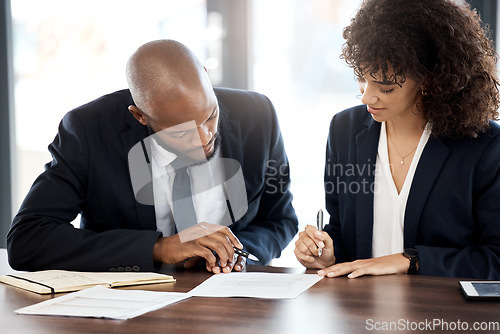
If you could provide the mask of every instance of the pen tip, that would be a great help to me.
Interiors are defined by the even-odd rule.
[[[259,259],[255,256],[250,254],[248,258],[253,261],[258,262],[259,262]]]

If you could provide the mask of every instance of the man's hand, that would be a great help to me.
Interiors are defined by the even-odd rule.
[[[352,261],[354,262],[339,263],[317,272],[320,276],[335,277],[346,275],[350,278],[354,278],[365,275],[376,275],[399,274],[403,274],[407,272],[410,264],[409,259],[399,253],[375,258]]]
[[[296,242],[294,252],[299,262],[307,268],[324,268],[333,265],[335,262],[334,250],[333,245],[333,241],[326,231],[320,232],[315,226],[307,225],[304,231],[299,233],[299,238]],[[322,248],[322,253],[320,257],[318,252],[319,248]]]
[[[227,270],[231,271],[235,267],[243,269],[245,265],[239,260],[235,260],[233,246],[242,249],[243,247],[235,235],[226,227],[205,223],[200,223],[196,225],[170,237],[163,237],[158,239],[154,246],[153,253],[153,257],[154,261],[162,262],[168,264],[178,263],[187,259],[194,258],[204,258],[207,263],[207,269],[215,273],[219,270],[226,272]]]
[[[212,267],[205,261],[206,268],[209,272],[213,272],[214,274],[218,274],[222,272],[227,273],[231,272],[234,268],[235,271],[244,271],[246,264],[246,258],[235,254],[232,261],[228,263],[225,267],[222,267],[218,264]],[[184,268],[189,269],[195,267],[198,263],[204,259],[200,257],[196,257],[188,260],[184,263]]]

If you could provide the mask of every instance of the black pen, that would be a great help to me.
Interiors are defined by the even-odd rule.
[[[323,230],[323,213],[322,209],[320,209],[317,214],[317,227],[320,232],[324,231]],[[322,254],[322,248],[319,248],[318,251],[318,255],[321,256]]]
[[[233,246],[235,253],[239,255],[247,258],[253,261],[259,262],[258,261],[260,260],[257,257],[251,254],[250,253],[243,250],[237,248]]]

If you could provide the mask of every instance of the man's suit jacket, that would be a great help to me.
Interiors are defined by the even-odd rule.
[[[449,139],[431,135],[417,166],[407,203],[404,221],[404,248],[417,248],[419,255],[419,273],[424,275],[500,279],[500,127],[492,121],[489,130],[477,138]],[[326,207],[330,215],[330,223],[324,229],[333,237],[335,253],[338,263],[371,257],[373,228],[373,190],[380,126],[367,111],[365,106],[356,106],[338,114],[332,119],[327,147],[325,174]]]
[[[46,170],[36,180],[12,223],[7,239],[9,262],[14,269],[25,270],[59,269],[89,271],[128,270],[152,271],[155,267],[152,257],[153,246],[161,233],[157,232],[154,206],[141,204],[135,199],[131,184],[127,156],[131,148],[149,135],[147,128],[139,123],[128,110],[128,106],[134,103],[128,90],[123,90],[99,98],[66,114],[61,123],[56,139],[48,146],[54,160],[46,165]],[[288,163],[274,107],[266,97],[257,93],[226,89],[215,89],[220,108],[221,128],[221,147],[223,157],[237,160],[241,164],[247,192],[248,212],[232,226],[232,230],[247,250],[254,254],[265,264],[277,257],[297,232],[298,224],[292,204],[292,196],[289,190],[289,177],[287,172],[277,175],[269,169],[270,163],[285,166],[284,171],[288,171]],[[81,212],[81,229],[74,229],[70,223]],[[283,192],[276,190],[280,182],[285,185]]]

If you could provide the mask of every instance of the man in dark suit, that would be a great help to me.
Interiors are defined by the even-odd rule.
[[[289,188],[288,162],[274,108],[265,96],[251,92],[227,89],[213,89],[204,68],[188,48],[174,40],[159,40],[142,45],[132,56],[127,65],[127,78],[130,89],[109,94],[71,111],[62,119],[57,136],[49,148],[53,159],[34,183],[13,222],[7,238],[9,262],[15,270],[61,269],[87,271],[152,271],[163,263],[171,264],[184,262],[188,268],[205,258],[207,270],[217,273],[244,269],[245,259],[235,255],[234,248],[242,248],[258,257],[260,264],[267,264],[272,258],[277,257],[297,232],[297,219],[291,203],[292,197]],[[129,154],[133,147],[143,147],[145,165],[154,180],[156,171],[172,167],[156,165],[149,145],[144,144],[151,135],[160,134],[156,141],[160,147],[153,148],[161,156],[185,158],[191,168],[188,174],[192,176],[197,165],[204,165],[215,156],[237,161],[241,166],[247,202],[246,213],[235,217],[230,228],[202,221],[188,229],[192,236],[185,240],[172,223],[174,218],[171,182],[160,189],[147,188],[154,200],[151,204],[139,201],[133,185],[134,179]],[[195,203],[196,216],[209,216],[214,205],[208,197],[208,203]],[[80,230],[70,224],[80,212],[81,216]],[[165,205],[159,205],[161,195],[168,199]],[[191,129],[181,128],[186,124],[193,125]]]

